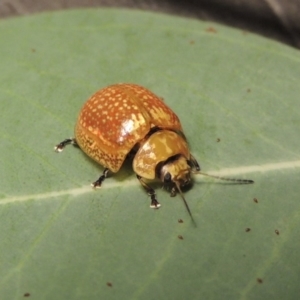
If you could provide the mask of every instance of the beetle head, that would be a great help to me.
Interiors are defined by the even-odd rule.
[[[165,185],[171,188],[171,196],[175,196],[177,191],[179,192],[181,197],[192,220],[192,221],[196,227],[196,224],[192,216],[191,212],[183,194],[181,190],[181,187],[185,186],[190,183],[191,179],[191,167],[186,158],[182,155],[177,155],[170,158],[166,161],[158,166],[158,173],[159,177],[164,184]]]
[[[166,161],[160,169],[159,178],[160,176],[161,181],[168,186],[172,186],[181,187],[185,186],[190,182],[191,178],[190,173],[191,175],[191,168],[188,163],[185,157],[181,155],[180,156],[176,156],[171,158]]]

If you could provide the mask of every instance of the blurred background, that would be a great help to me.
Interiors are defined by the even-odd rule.
[[[300,48],[300,0],[51,0],[1,0],[0,5],[0,18],[6,18],[48,11],[86,7],[109,7],[134,9],[150,11],[215,22],[258,34],[281,42],[296,48]]]

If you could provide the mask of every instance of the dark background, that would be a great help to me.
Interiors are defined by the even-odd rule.
[[[300,0],[0,0],[0,18],[4,18],[41,12],[73,8],[86,7],[119,7],[158,12],[197,19],[213,21],[259,34],[292,46],[300,49]]]

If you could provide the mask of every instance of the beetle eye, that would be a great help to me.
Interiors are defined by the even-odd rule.
[[[169,172],[165,174],[164,178],[164,182],[171,182],[171,175]]]

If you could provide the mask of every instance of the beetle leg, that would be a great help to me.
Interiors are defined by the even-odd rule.
[[[197,161],[193,155],[191,153],[190,160],[192,167],[192,169],[195,171],[200,171],[200,167]]]
[[[152,188],[144,182],[141,176],[137,175],[137,178],[144,188],[151,199],[151,203],[150,208],[158,209],[161,205],[160,204],[157,200],[156,198],[156,194],[153,188]]]
[[[109,170],[108,168],[105,168],[102,174],[96,181],[91,184],[92,187],[95,188],[100,188],[103,181],[107,178]]]
[[[67,139],[66,139],[60,143],[55,146],[54,148],[55,152],[62,152],[65,147],[70,144],[78,146],[77,145],[77,143],[75,138],[69,138]]]

